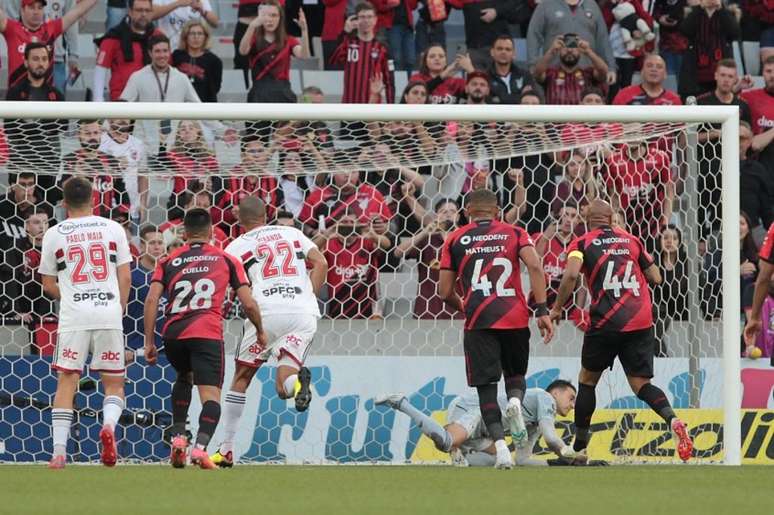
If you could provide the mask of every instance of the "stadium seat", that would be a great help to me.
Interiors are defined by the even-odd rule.
[[[395,103],[400,103],[400,98],[404,90],[408,83],[408,74],[404,71],[394,71],[395,89]]]
[[[343,93],[344,80],[343,71],[331,71],[309,70],[302,70],[302,84],[303,88],[310,86],[316,86],[321,89],[326,97],[327,102],[329,98],[336,97],[340,98]]]
[[[297,58],[293,57],[291,61],[291,68],[298,70],[322,70],[321,61],[318,57],[302,58]]]
[[[746,72],[751,75],[758,75],[761,73],[760,64],[760,45],[758,41],[751,42],[746,40],[743,44],[742,52],[745,60]]]

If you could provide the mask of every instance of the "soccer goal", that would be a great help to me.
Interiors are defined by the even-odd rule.
[[[289,104],[189,104],[1,102],[0,163],[4,188],[0,346],[0,462],[46,461],[51,453],[49,404],[56,384],[48,365],[56,348],[56,306],[43,296],[37,272],[39,239],[46,227],[66,216],[60,203],[62,179],[75,174],[93,178],[95,211],[124,223],[137,251],[132,296],[123,328],[135,361],[128,367],[127,408],[119,434],[119,456],[130,461],[160,461],[168,458],[165,429],[173,373],[162,355],[160,366],[147,367],[142,356],[142,302],[153,260],[182,243],[181,215],[192,206],[210,208],[215,223],[214,244],[223,245],[238,234],[238,203],[251,194],[265,199],[270,221],[305,227],[329,261],[328,283],[319,304],[324,315],[307,362],[312,371],[314,400],[303,414],[274,393],[274,362],[262,366],[251,385],[235,448],[242,461],[294,463],[433,463],[450,461],[403,415],[373,404],[375,395],[403,391],[413,406],[443,423],[449,402],[465,390],[461,317],[442,306],[436,288],[440,247],[446,234],[465,219],[460,208],[468,191],[488,186],[499,194],[504,220],[527,228],[540,252],[550,285],[559,284],[569,242],[584,231],[584,211],[590,199],[604,198],[615,207],[615,223],[641,237],[655,256],[666,282],[653,291],[657,347],[654,381],[664,390],[695,441],[694,462],[740,465],[743,439],[749,448],[744,461],[766,461],[756,408],[767,408],[767,402],[747,393],[742,407],[739,163],[739,121],[736,107],[488,106]],[[597,387],[597,411],[592,423],[590,457],[620,463],[678,462],[667,426],[632,393],[618,363]],[[576,383],[588,300],[580,286],[550,346],[541,344],[534,326],[527,387],[544,388],[560,377]],[[81,462],[98,461],[100,392],[88,380],[76,397],[77,415],[69,454]],[[232,307],[226,325],[226,391],[233,371],[230,359],[243,331],[238,305]],[[558,433],[568,442],[572,441],[572,419],[558,418]],[[541,440],[533,451],[538,459],[551,457]],[[281,257],[268,257],[264,266],[282,268]],[[757,363],[745,360],[744,369],[757,370]]]

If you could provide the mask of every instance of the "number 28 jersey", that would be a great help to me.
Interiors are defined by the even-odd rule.
[[[473,222],[458,229],[448,236],[442,248],[440,266],[441,270],[454,270],[463,288],[463,303],[466,316],[465,329],[520,329],[528,326],[529,312],[521,285],[519,255],[522,248],[533,245],[527,232],[518,227],[494,220]]]
[[[162,285],[167,299],[166,310],[166,322],[161,332],[164,339],[198,339],[223,340],[223,312],[229,287],[233,290],[249,284],[243,266],[238,260],[212,245],[198,243],[190,245],[184,245],[158,263],[151,280]]]
[[[625,231],[608,227],[599,227],[575,239],[568,249],[568,258],[578,258],[583,261],[582,268],[591,297],[590,315],[591,321],[588,333],[607,332],[630,332],[649,328],[653,325],[651,296],[649,288],[643,271],[650,267],[654,262],[653,258],[648,254],[639,238]]]
[[[318,247],[299,230],[293,227],[277,226],[261,226],[241,235],[230,244],[224,251],[242,262],[252,284],[252,293],[263,315],[305,314],[321,317],[317,302],[304,260],[311,249]]]
[[[131,257],[125,231],[117,222],[97,216],[87,216],[68,219],[47,230],[43,238],[39,273],[57,278],[61,296],[58,332],[106,329],[123,330],[122,312],[116,267],[131,262]]]

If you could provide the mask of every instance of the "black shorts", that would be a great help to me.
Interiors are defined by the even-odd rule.
[[[653,378],[653,364],[655,349],[655,340],[653,327],[646,329],[628,332],[603,332],[584,336],[581,360],[584,369],[594,372],[601,372],[612,367],[617,356],[627,376]]]
[[[164,339],[164,346],[167,357],[170,363],[179,375],[193,372],[193,384],[198,385],[216,386],[222,387],[224,372],[224,344],[222,340],[202,339]]]
[[[467,380],[469,386],[479,386],[498,382],[502,376],[511,377],[517,375],[525,375],[527,371],[529,354],[529,342],[530,332],[528,327],[521,329],[487,329],[465,330],[463,339]]]

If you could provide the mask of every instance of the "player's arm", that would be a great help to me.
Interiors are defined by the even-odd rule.
[[[323,254],[318,249],[314,248],[307,253],[306,258],[311,265],[310,278],[315,295],[318,295],[326,279],[328,270],[328,264]]]
[[[439,295],[446,304],[458,311],[463,312],[464,308],[462,300],[456,292],[455,287],[457,276],[455,271],[446,269],[440,269],[438,289]]]
[[[193,0],[178,0],[169,4],[163,5],[154,5],[152,8],[152,13],[151,17],[154,21],[167,15],[173,11],[179,8],[191,6]]]
[[[535,315],[540,332],[543,337],[545,344],[551,341],[553,334],[553,323],[549,317],[549,313],[546,303],[547,298],[545,276],[542,265],[542,261],[534,247],[530,245],[521,248],[518,255],[527,268],[531,287],[531,291],[536,304],[535,311]]]
[[[129,264],[125,263],[117,267],[117,275],[119,288],[121,307],[122,305],[122,313],[124,313],[128,304],[128,301],[131,288],[131,273]]]
[[[61,295],[60,290],[56,276],[42,274],[41,279],[43,290],[48,297],[54,300],[61,300]]]
[[[88,13],[96,4],[98,0],[79,0],[72,9],[71,9],[62,16],[62,21],[63,31],[67,31],[67,29]]]
[[[155,344],[155,331],[158,307],[163,290],[163,285],[159,282],[153,281],[150,286],[145,300],[143,317],[144,331],[144,353],[147,364],[152,365],[156,363],[157,356],[157,352]]]
[[[758,264],[759,268],[759,272],[755,283],[751,313],[744,330],[744,337],[746,345],[752,345],[761,327],[761,312],[763,304],[768,294],[770,282],[774,273],[774,264],[760,258]]]
[[[566,266],[562,278],[554,305],[551,310],[551,319],[556,320],[561,318],[563,308],[575,289],[580,276],[581,269],[583,262],[582,252],[576,250],[571,252],[568,257]]]
[[[655,263],[650,265],[650,266],[643,270],[644,275],[650,284],[655,285],[661,284],[662,278],[660,271],[657,265]]]
[[[262,319],[260,309],[253,297],[250,287],[246,285],[242,285],[236,290],[236,294],[242,306],[243,311],[249,320],[253,323],[260,338],[263,333]]]

